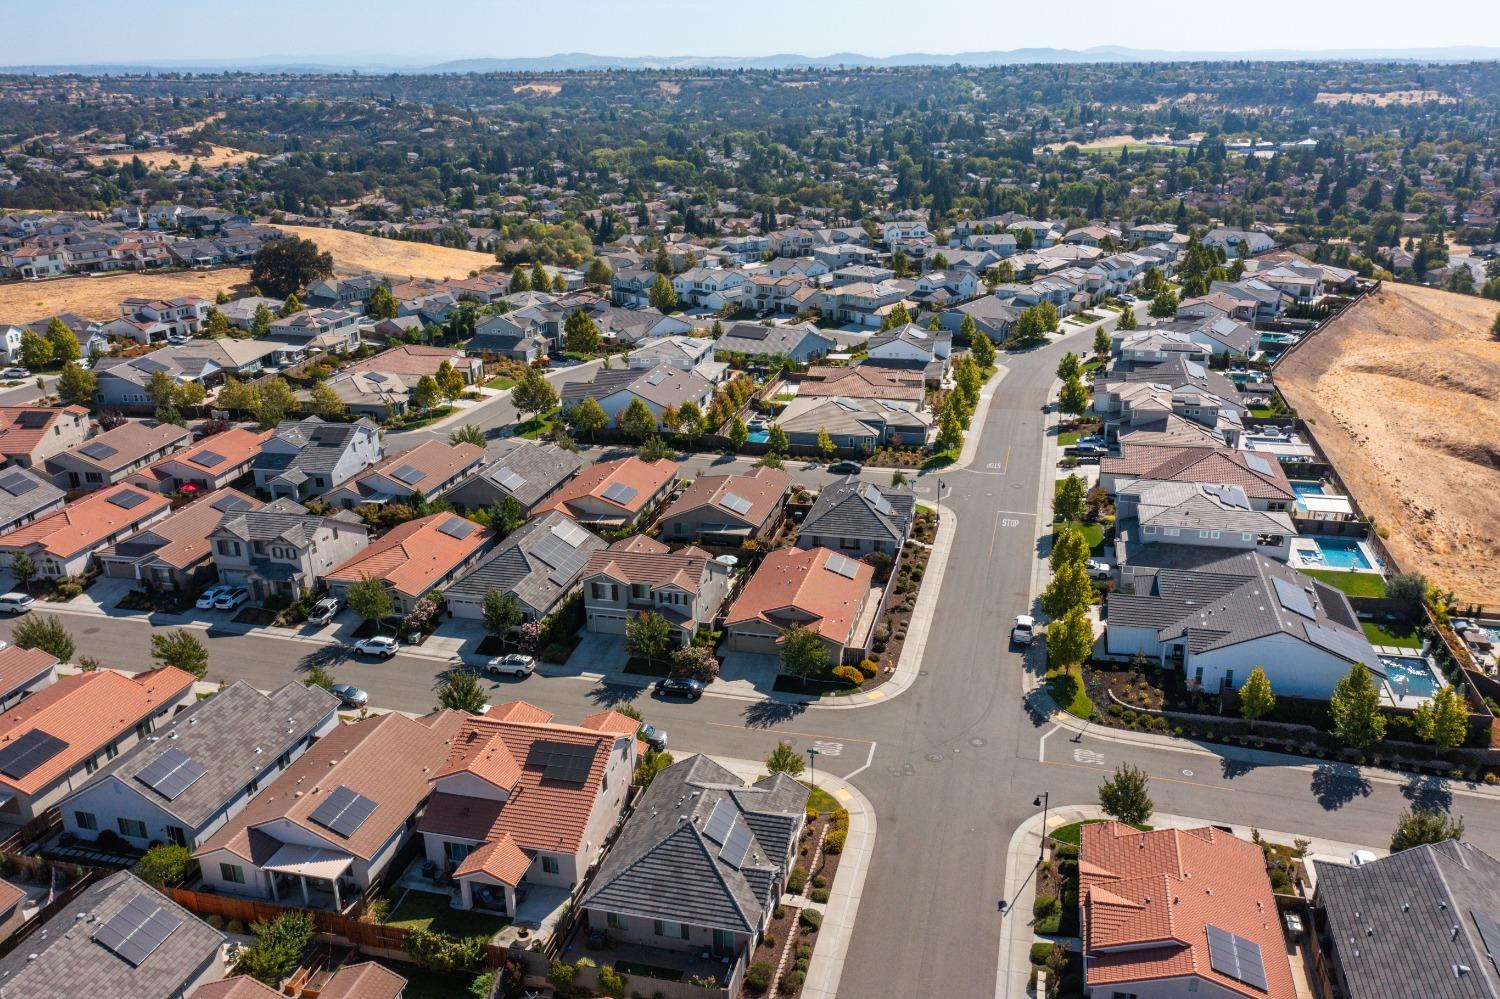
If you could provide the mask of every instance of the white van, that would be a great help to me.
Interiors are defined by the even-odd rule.
[[[0,595],[0,612],[18,615],[30,611],[34,606],[34,597],[23,593],[13,592]]]

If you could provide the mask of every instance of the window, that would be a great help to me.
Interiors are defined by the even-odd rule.
[[[857,550],[860,546],[860,542],[856,539],[840,538],[840,548],[844,550]]]
[[[473,847],[469,844],[448,841],[444,845],[445,859],[454,864],[460,864],[472,851]]]
[[[541,858],[543,872],[547,874],[554,875],[559,874],[559,866],[557,858],[545,855]]]
[[[98,483],[103,481],[103,476],[97,472],[86,472],[84,477],[86,482]]]
[[[650,593],[648,584],[633,583],[630,588],[631,596],[637,598],[647,598]]]
[[[119,816],[117,820],[120,834],[128,838],[143,839],[147,838],[147,830],[144,822]]]
[[[606,913],[606,919],[608,927],[614,929],[627,929],[629,924],[625,916],[614,913]]]
[[[220,554],[233,557],[237,557],[241,555],[242,551],[240,543],[236,541],[222,540],[216,543],[216,548]]]
[[[172,825],[165,826],[166,837],[172,844],[185,847],[189,845],[187,839],[185,831],[180,827]]]
[[[117,744],[112,742],[105,747],[105,755],[107,760],[112,760],[118,756],[118,748]]]
[[[236,884],[245,884],[245,876],[242,866],[225,863],[220,864],[221,879],[226,882]]]
[[[93,831],[97,831],[98,828],[96,816],[91,812],[79,811],[75,811],[75,822],[79,829]]]
[[[1234,670],[1227,670],[1224,676],[1223,685],[1229,689],[1234,689]]]
[[[1165,536],[1176,537],[1181,533],[1179,528],[1164,528],[1163,533]]]
[[[685,940],[689,938],[689,927],[685,924],[663,920],[654,920],[654,931],[657,936],[680,938]]]
[[[1201,688],[1203,682],[1204,668],[1200,666],[1195,669],[1194,680],[1194,685]]]

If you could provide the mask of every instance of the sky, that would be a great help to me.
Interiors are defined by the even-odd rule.
[[[792,52],[816,57],[841,51],[881,56],[910,52],[944,53],[1038,47],[1081,49],[1103,44],[1163,50],[1240,51],[1260,49],[1397,49],[1500,44],[1500,4],[1491,0],[1461,5],[1462,15],[1422,16],[1411,0],[1256,0],[1252,3],[1161,0],[1071,0],[1038,3],[1018,0],[755,0],[743,4],[687,0],[405,0],[52,0],[46,3],[0,0],[0,23],[12,41],[4,61],[40,65],[293,57],[330,62],[373,60],[416,63],[479,57],[527,57],[575,51],[614,56],[671,55],[753,56]]]

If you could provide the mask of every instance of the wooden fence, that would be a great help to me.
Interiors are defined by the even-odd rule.
[[[22,827],[0,842],[0,853],[11,854],[20,854],[25,847],[46,837],[61,824],[60,811],[56,808],[51,808]]]
[[[80,877],[48,904],[39,909],[35,916],[28,920],[7,938],[0,942],[0,959],[13,952],[32,935],[43,928],[46,923],[73,903],[76,898],[99,877],[101,872],[93,869],[84,869]]]

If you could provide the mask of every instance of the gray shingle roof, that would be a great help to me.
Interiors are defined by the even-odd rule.
[[[18,467],[11,467],[0,474],[0,478],[11,484],[14,489],[23,490],[16,494],[5,488],[0,488],[0,529],[4,529],[37,512],[50,507],[65,497],[64,491],[31,470]]]
[[[798,535],[867,540],[904,540],[910,529],[916,498],[907,491],[863,482],[851,475],[845,481],[824,487],[803,523]]]
[[[578,569],[561,583],[550,578],[555,569],[536,555],[537,545],[548,545],[554,526],[574,523],[558,511],[551,511],[527,524],[508,537],[472,569],[453,583],[446,591],[449,597],[481,600],[492,588],[503,594],[514,593],[520,602],[542,613],[549,611],[557,599],[575,585],[583,567],[583,561],[578,562]],[[607,542],[585,529],[587,537],[574,550],[585,557],[591,552],[607,547]]]
[[[699,402],[711,391],[711,384],[697,374],[662,364],[649,369],[619,369],[599,370],[589,382],[572,382],[564,385],[561,394],[561,403],[565,409],[590,397],[597,401],[619,391],[627,391],[659,406],[679,406],[688,401]]]
[[[361,419],[351,423],[328,423],[316,417],[308,417],[300,421],[285,421],[276,427],[274,436],[297,447],[297,453],[287,462],[284,454],[261,452],[252,462],[252,469],[289,469],[304,472],[325,472],[333,470],[358,433],[367,430],[379,430],[370,420]]]
[[[735,323],[714,344],[715,353],[736,353],[748,355],[786,356],[797,350],[808,337],[815,337],[819,341],[813,349],[818,352],[825,352],[834,348],[837,344],[830,336],[817,332],[808,324],[801,324],[781,326],[766,326],[755,323]]]
[[[512,496],[527,511],[579,471],[585,462],[577,454],[551,445],[541,445],[527,441],[515,441],[510,448],[486,464],[479,474],[460,485],[467,506],[476,506],[478,500],[486,504],[498,501],[505,496]],[[510,489],[504,483],[510,479],[510,472],[526,480]],[[493,498],[479,496],[481,492],[493,493]]]

